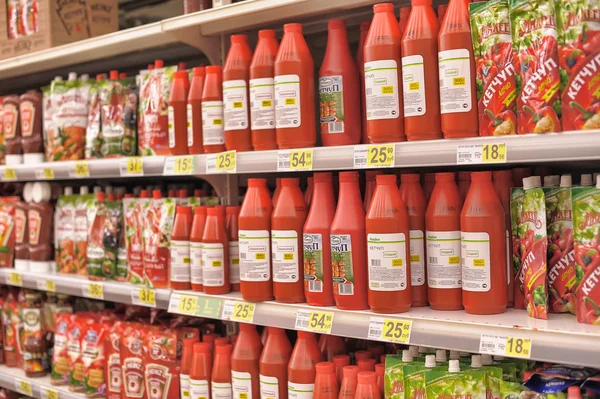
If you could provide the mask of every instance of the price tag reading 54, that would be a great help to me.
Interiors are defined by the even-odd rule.
[[[278,151],[277,168],[278,172],[297,171],[309,171],[313,169],[313,149],[299,149],[297,150],[282,150]]]

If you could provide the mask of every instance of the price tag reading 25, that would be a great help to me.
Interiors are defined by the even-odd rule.
[[[216,172],[223,172],[236,173],[236,151],[228,151],[217,154],[216,159]]]

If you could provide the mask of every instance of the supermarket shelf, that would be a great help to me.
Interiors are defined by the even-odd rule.
[[[511,309],[502,315],[482,316],[469,315],[462,311],[445,312],[432,310],[428,308],[415,308],[404,314],[386,315],[377,314],[367,311],[345,311],[332,307],[312,307],[305,304],[285,304],[274,302],[255,303],[252,324],[273,326],[288,329],[295,329],[297,311],[324,311],[333,313],[333,321],[330,334],[363,339],[368,339],[371,317],[379,317],[393,320],[397,319],[413,322],[409,344],[479,353],[481,334],[527,339],[531,339],[531,359],[600,368],[600,351],[597,347],[597,343],[600,338],[600,327],[580,324],[570,315],[550,315],[550,321],[539,320],[528,318],[526,311]],[[239,293],[217,296],[208,295],[191,291],[175,291],[170,298],[169,313],[187,314],[179,310],[179,303],[182,295],[197,297],[195,316],[228,319],[224,313],[226,303],[233,301],[242,301]]]
[[[31,397],[38,399],[46,399],[50,395],[57,394],[56,398],[65,399],[85,399],[85,394],[81,393],[77,394],[69,391],[67,387],[63,386],[54,386],[51,384],[49,376],[36,378],[30,378],[25,376],[25,372],[18,368],[11,368],[4,365],[0,365],[0,386],[7,389],[25,394],[28,393],[20,388],[26,388],[28,385],[31,389]]]

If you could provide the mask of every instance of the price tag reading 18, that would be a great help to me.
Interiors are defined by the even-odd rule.
[[[531,339],[527,339],[508,337],[506,341],[505,355],[511,357],[527,358],[528,360],[531,356]]]
[[[485,163],[503,163],[507,162],[506,155],[507,157],[507,149],[506,144],[484,144],[482,147],[482,161]]]

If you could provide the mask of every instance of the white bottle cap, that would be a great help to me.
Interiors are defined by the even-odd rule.
[[[426,354],[429,353],[429,349],[428,347],[420,346],[419,345],[418,352],[418,353],[422,354]]]
[[[600,173],[593,173],[593,182],[595,183],[597,182],[597,178],[600,174]]]
[[[460,372],[460,364],[458,360],[450,360],[449,362],[449,366],[448,371],[451,372]]]
[[[50,184],[43,182],[37,182],[33,184],[32,195],[33,202],[38,203],[51,201],[50,200],[52,196],[52,192]]]
[[[592,175],[590,174],[583,174],[581,175],[580,186],[585,187],[589,187],[593,185],[592,180]]]
[[[23,197],[24,201],[29,203],[33,201],[33,199],[32,192],[34,183],[27,183],[24,185],[23,192]]]
[[[402,353],[402,361],[405,362],[412,362],[413,360],[413,356],[411,355],[410,350],[403,350]]]
[[[94,194],[98,194],[98,193],[102,192],[102,187],[100,186],[94,186],[93,191]]]
[[[523,178],[523,188],[525,189],[529,189],[533,187],[531,180],[531,177],[527,177]]]
[[[87,74],[83,74],[80,76],[80,80],[85,82],[86,81],[90,80],[89,79],[89,74],[85,73]]]
[[[544,177],[544,187],[556,187],[558,186],[559,176],[557,175],[549,175]]]
[[[489,365],[493,364],[493,359],[491,355],[490,355],[485,354],[481,355],[482,364],[485,365]]]
[[[74,81],[77,80],[77,73],[75,72],[69,72],[68,76],[68,80],[70,81]]]
[[[505,359],[505,357],[496,355],[494,357],[493,355],[493,360],[496,361],[501,361]]]
[[[108,194],[112,194],[113,192],[113,187],[109,185],[108,184],[105,188],[105,193]]]
[[[444,349],[437,349],[436,352],[435,358],[436,362],[445,362],[447,361],[447,357],[446,352]]]
[[[565,187],[565,188],[573,186],[572,185],[572,179],[571,175],[567,174],[565,174],[561,176],[560,181],[560,187]]]
[[[64,187],[64,195],[73,195],[73,187],[69,186],[65,186],[67,187]]]
[[[471,367],[474,368],[479,368],[483,367],[482,358],[482,356],[480,355],[472,355],[471,360]]]
[[[81,186],[79,190],[79,194],[81,195],[85,195],[89,194],[89,187],[87,186]]]
[[[59,81],[63,81],[63,77],[61,76],[55,76],[54,81],[61,82]]]
[[[461,356],[461,355],[459,351],[451,350],[450,353],[449,358],[452,360],[460,360]]]
[[[437,366],[435,358],[435,355],[426,355],[425,362],[425,367],[431,368]]]

